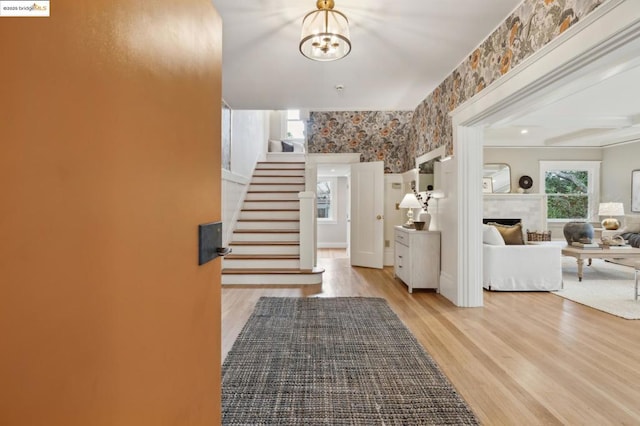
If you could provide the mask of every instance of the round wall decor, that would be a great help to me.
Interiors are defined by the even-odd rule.
[[[521,176],[519,180],[519,186],[524,189],[530,189],[532,186],[533,182],[531,177],[529,176],[523,175],[525,176]]]

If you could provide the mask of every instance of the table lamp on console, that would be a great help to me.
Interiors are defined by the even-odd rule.
[[[408,208],[407,215],[407,222],[402,227],[409,228],[414,228],[413,209],[422,208],[421,204],[413,193],[407,193],[402,200],[399,205],[400,208]]]

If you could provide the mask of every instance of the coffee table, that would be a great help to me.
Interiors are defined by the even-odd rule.
[[[631,261],[635,261],[633,264],[629,263],[628,266],[633,266],[636,272],[635,276],[636,280],[636,298],[637,300],[638,270],[640,267],[640,263],[636,263],[640,260],[640,248],[627,248],[591,249],[584,249],[571,246],[567,246],[562,249],[562,255],[574,257],[577,259],[578,271],[578,277],[579,281],[582,281],[583,275],[583,269],[584,259],[591,259],[595,258],[600,259],[622,259]]]

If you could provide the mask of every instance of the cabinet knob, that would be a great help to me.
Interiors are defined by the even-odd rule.
[[[382,220],[383,218],[383,216],[381,215],[377,215],[376,218],[378,220]]]

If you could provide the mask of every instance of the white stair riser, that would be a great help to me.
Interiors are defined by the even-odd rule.
[[[241,274],[222,274],[222,285],[291,285],[298,284],[303,285],[322,284],[322,274]]]
[[[266,156],[267,162],[276,163],[279,165],[283,162],[288,162],[297,163],[305,161],[305,153],[292,153],[290,152],[284,153],[268,152]]]
[[[271,233],[267,234],[263,233],[234,233],[232,240],[240,242],[253,241],[276,241],[299,242],[299,233]]]
[[[266,177],[258,176],[254,176],[251,180],[252,183],[271,183],[294,184],[304,184],[304,177],[288,176],[284,177],[280,176],[272,176]]]
[[[269,162],[267,163],[260,163],[256,165],[256,170],[271,169],[293,169],[304,168],[306,164],[299,162]],[[305,160],[300,160],[303,161]]]
[[[271,184],[258,185],[250,184],[249,191],[270,191],[274,192],[283,191],[296,191],[301,192],[305,190],[305,184],[287,184],[283,185]]]
[[[290,269],[300,269],[300,263],[299,259],[241,259],[223,258],[223,268],[261,269],[273,269],[277,268]]]
[[[246,221],[248,222],[241,221],[237,221],[236,229],[249,229],[256,230],[254,229],[285,230],[299,230],[299,222],[295,221],[289,222],[268,222]]]
[[[233,254],[250,255],[294,255],[298,256],[300,252],[300,249],[298,245],[257,245],[253,246],[243,245],[234,245],[230,245]]]
[[[241,211],[239,219],[245,220],[258,219],[265,219],[278,220],[283,219],[298,220],[300,216],[299,211]]]
[[[245,201],[258,200],[289,200],[287,201],[299,200],[298,192],[292,193],[263,192],[259,192],[255,193],[247,193]]]
[[[243,209],[254,210],[267,210],[290,209],[294,209],[298,210],[300,206],[299,201],[270,201],[266,202],[245,200],[243,205]]]
[[[256,169],[255,174],[258,175],[267,175],[272,176],[276,175],[279,176],[283,175],[290,176],[305,177],[305,170],[289,169],[284,169],[280,170],[276,169]]]

